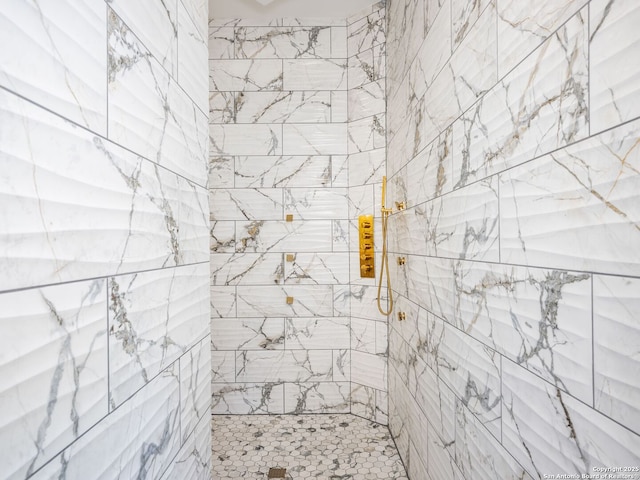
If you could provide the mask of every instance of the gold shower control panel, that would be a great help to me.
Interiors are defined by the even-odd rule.
[[[362,278],[375,278],[374,259],[374,229],[373,231],[374,220],[372,215],[363,215],[359,217],[359,242],[360,264],[360,273]]]

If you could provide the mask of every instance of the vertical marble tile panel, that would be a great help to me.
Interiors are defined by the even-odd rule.
[[[181,415],[182,443],[187,442],[189,438],[203,421],[210,420],[211,411],[211,336],[208,335],[180,358],[180,371]]]
[[[202,35],[196,25],[196,20],[191,18],[182,2],[178,2],[178,32],[177,45],[178,49],[177,62],[178,68],[177,77],[178,82],[200,110],[206,113],[207,109],[208,87],[208,47],[206,35]]]
[[[211,473],[211,426],[210,415],[200,421],[193,432],[183,444],[174,461],[165,472],[161,480],[170,480],[176,478],[195,480],[209,480]]]

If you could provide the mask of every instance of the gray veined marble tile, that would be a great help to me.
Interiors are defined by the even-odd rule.
[[[347,63],[345,59],[285,59],[283,62],[283,72],[284,76],[283,85],[284,90],[347,90]]]
[[[208,222],[206,190],[192,184],[180,177],[16,97],[6,92],[0,95],[0,115],[3,125],[11,126],[0,131],[1,154],[8,173],[0,183],[3,195],[11,196],[13,208],[6,212],[0,229],[6,246],[12,249],[12,258],[3,258],[0,262],[3,270],[10,273],[0,285],[0,290],[4,290],[154,268],[206,261],[202,254],[206,250]],[[32,233],[40,231],[44,217],[48,230],[40,234]],[[58,173],[52,173],[50,165],[54,158]],[[108,204],[112,213],[104,217],[104,206]],[[101,241],[95,244],[95,232],[100,232]],[[87,242],[94,244],[96,248],[86,249]]]
[[[424,28],[424,7],[423,2],[411,0],[393,2],[388,6],[387,15],[389,19],[387,27],[388,31],[386,44],[388,49],[389,67],[389,82],[398,82],[402,80],[415,56],[421,42],[414,40],[423,38]]]
[[[640,210],[637,200],[640,178],[637,173],[640,168],[640,147],[637,140],[640,129],[640,122],[635,121],[542,157],[527,165],[500,175],[501,243],[502,261],[553,268],[561,268],[635,276],[640,274],[640,251],[637,247],[640,236]]]
[[[375,395],[376,389],[355,383],[351,383],[351,413],[358,416],[372,420],[375,418],[376,400]]]
[[[208,28],[208,4],[207,0],[181,0],[189,16],[193,22],[201,38],[206,40]]]
[[[385,173],[386,161],[386,150],[381,148],[354,154],[348,156],[349,166],[348,172],[349,174],[349,186],[351,187],[374,183],[382,183],[382,177]]]
[[[324,317],[320,318],[288,318],[285,320],[286,332],[286,348],[291,350],[300,349],[349,349],[350,341],[349,329],[350,319],[346,317]]]
[[[284,283],[289,284],[345,284],[349,283],[349,254],[346,252],[323,253],[325,252],[311,253],[297,252],[294,257],[294,261],[284,261]]]
[[[182,2],[178,2],[178,67],[177,78],[178,82],[200,110],[203,112],[207,112],[208,84],[208,50],[207,37],[202,35],[187,11]]]
[[[114,479],[119,477],[134,478],[149,475],[153,478],[159,478],[172,462],[180,447],[180,388],[179,373],[176,362],[171,367],[164,371],[119,408],[63,451],[42,469],[30,478],[37,480],[46,480],[54,478],[95,478]],[[144,435],[131,435],[131,432],[144,432]]]
[[[331,28],[327,26],[293,26],[289,27],[238,27],[235,31],[235,50],[236,58],[261,58],[282,59],[305,58],[327,58],[331,56]]]
[[[465,38],[468,34],[478,27],[475,23],[489,5],[493,5],[493,0],[477,0],[470,2],[463,0],[453,0],[451,8],[452,26],[452,49],[455,49]],[[495,21],[494,19],[494,32],[495,34]],[[495,19],[495,11],[492,14]]]
[[[226,351],[214,350],[212,345],[211,357],[211,378],[213,383],[220,382],[225,382],[227,383],[236,381],[236,372],[235,368],[236,364],[236,351]]]
[[[343,155],[347,153],[347,123],[317,123],[315,124],[285,124],[282,126],[283,132],[283,144],[282,148],[285,155],[333,155],[331,154]]]
[[[3,332],[0,338],[0,403],[3,413],[0,440],[4,446],[0,454],[0,458],[6,478],[26,478],[42,466],[68,444],[74,441],[107,414],[107,377],[106,304],[107,294],[104,279],[4,294],[0,295],[0,326]]]
[[[333,90],[330,92],[331,104],[331,123],[342,123],[348,121],[348,91],[342,90]]]
[[[241,252],[328,252],[332,251],[332,220],[324,220],[302,221],[294,217],[294,222],[274,221],[266,221],[238,222],[236,226],[236,251]]]
[[[282,191],[279,189],[215,189],[210,192],[209,200],[211,207],[211,220],[277,220],[282,219]]]
[[[236,251],[235,236],[235,222],[231,221],[212,221],[210,231],[210,249],[211,253],[232,253]]]
[[[508,360],[503,359],[503,432],[502,443],[527,470],[532,476],[540,477],[547,472],[574,472],[579,475],[592,474],[594,467],[629,466],[637,465],[640,448],[640,437],[624,427]]]
[[[181,419],[182,441],[188,441],[188,437],[192,435],[195,430],[200,429],[199,425],[204,421],[210,420],[211,410],[210,406],[211,398],[211,336],[209,335],[180,357],[181,405]]]
[[[347,63],[348,67],[348,89],[350,89],[364,85],[368,83],[384,79],[385,77],[385,63],[384,46],[380,45],[360,53],[349,58]]]
[[[379,9],[358,21],[351,23],[348,27],[348,44],[347,46],[350,57],[363,51],[374,47],[385,42],[385,24],[386,20],[385,13],[385,9]]]
[[[199,480],[209,480],[211,473],[211,427],[210,414],[205,418],[201,419],[192,433],[183,444],[174,461],[168,468],[162,478],[162,480],[170,480],[176,478]]]
[[[347,27],[341,26],[331,26],[331,58],[348,58],[347,41]]]
[[[380,390],[387,390],[387,365],[386,356],[371,354],[353,350],[351,353],[351,381]]]
[[[209,276],[207,263],[109,278],[109,352],[110,406],[112,410],[120,405],[206,335],[209,327]]]
[[[587,403],[591,403],[593,393],[591,309],[591,278],[590,274],[466,262],[456,262],[455,267],[455,322],[462,330],[565,391]]]
[[[278,284],[283,282],[283,278],[285,273],[283,269],[283,255],[280,253],[266,253],[236,253],[226,254],[220,253],[211,255],[210,265],[211,273],[211,285],[265,285]]]
[[[331,121],[331,96],[329,91],[300,91],[266,92],[239,92],[235,98],[235,119],[237,123],[321,123]]]
[[[214,189],[231,188],[235,187],[234,178],[235,158],[231,156],[212,155],[209,159],[208,170],[208,187],[210,190]]]
[[[284,383],[284,392],[285,414],[324,413],[349,413],[350,409],[350,382],[320,382],[310,383]]]
[[[236,377],[239,382],[294,382],[298,383],[324,381],[332,381],[332,350],[287,350],[281,351],[269,350],[255,351],[249,350],[237,352],[236,365]]]
[[[358,229],[357,220],[360,215],[370,215],[375,211],[374,188],[373,184],[349,187],[349,197],[348,201],[349,213],[349,217],[352,221],[353,227]],[[382,244],[378,240],[378,236],[381,242],[382,237],[378,235],[381,231],[381,223],[374,220],[374,248]],[[351,230],[352,251],[358,250],[359,246],[356,242],[358,242],[359,231]]]
[[[382,321],[386,321],[386,317],[381,314],[377,307],[377,287],[373,285],[352,285],[349,293],[351,310],[350,309],[351,316],[367,319]],[[386,286],[381,291],[381,304],[385,307],[387,298]]]
[[[210,152],[214,155],[279,155],[283,153],[282,125],[277,125],[253,124],[254,125],[225,124],[219,125],[211,124],[209,130]]]
[[[367,353],[376,354],[376,327],[379,322],[363,319],[356,317],[352,317],[350,326],[351,330],[350,334],[351,342],[351,349]]]
[[[349,251],[349,220],[332,220],[332,250],[335,252],[344,252]]]
[[[330,156],[323,156],[310,155],[306,156],[284,156],[278,157],[256,156],[245,156],[237,158],[235,164],[235,187],[269,188],[290,187],[318,187],[331,186],[332,165]]]
[[[273,317],[283,316],[288,317],[322,317],[333,316],[333,304],[332,300],[333,290],[331,285],[284,285],[280,286],[237,286],[237,314],[241,317],[258,317],[262,316]],[[292,303],[287,303],[287,297],[293,297]]]
[[[235,54],[234,39],[235,41],[234,27],[224,26],[212,26],[214,25],[208,27],[208,49],[209,59],[214,60],[231,59],[235,59]]]
[[[211,341],[214,350],[284,350],[285,336],[285,318],[211,318]]]
[[[332,179],[331,184],[332,187],[349,187],[349,182],[348,178],[349,174],[348,157],[347,155],[331,155],[331,175]]]
[[[637,354],[640,337],[640,302],[637,294],[640,290],[640,279],[634,278],[601,276],[595,275],[593,282],[594,337],[594,407],[601,412],[640,435],[640,410],[638,400],[640,396],[640,382],[637,374],[639,358]]]
[[[384,89],[384,82],[379,80],[348,90],[348,120],[351,121],[359,120],[377,114],[383,114],[386,109],[386,101]]]
[[[235,100],[235,94],[231,92],[210,91],[209,94],[209,123],[220,123],[224,124],[229,123],[235,123],[236,119]]]
[[[103,1],[95,0],[80,3],[67,1],[53,3],[30,1],[6,3],[0,8],[0,42],[4,45],[19,45],[19,48],[3,48],[0,54],[0,85],[77,123],[101,135],[106,135],[106,89],[104,79],[107,67],[104,45],[106,41],[106,8]],[[70,28],[75,38],[70,36]]]
[[[210,289],[210,296],[211,318],[223,318],[236,317],[236,286],[212,286]]]
[[[347,382],[351,380],[351,351],[349,347],[344,349],[336,350],[332,350],[333,364],[333,381]]]
[[[383,112],[382,113],[348,123],[348,154],[354,154],[360,152],[367,151],[379,148],[384,148],[386,144],[386,133],[385,116]]]
[[[299,218],[304,220],[321,219],[334,219],[347,217],[347,189],[343,188],[319,189],[287,188],[284,191],[284,206],[285,214],[293,214],[295,219]]]
[[[426,0],[424,3],[424,37],[426,37],[434,23],[434,22],[440,11],[443,6],[450,4],[444,0]]]
[[[209,60],[209,91],[278,91],[283,89],[283,60],[261,59],[235,59]]]
[[[640,35],[636,27],[640,19],[640,7],[634,2],[597,0],[589,5],[590,19],[589,25],[590,55],[590,125],[592,134],[637,117],[640,113],[640,96],[636,87],[640,79],[640,64],[637,53],[640,46]]]
[[[214,383],[212,386],[213,391],[212,406],[212,414],[280,414],[284,413],[284,388],[283,383],[271,383]]]

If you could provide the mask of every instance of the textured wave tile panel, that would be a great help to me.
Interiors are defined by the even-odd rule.
[[[144,2],[130,2],[126,0],[110,0],[109,5],[136,36],[140,42],[171,75],[176,76],[178,64],[178,17],[177,4],[173,2],[152,2],[148,4]]]
[[[188,441],[188,437],[199,428],[198,425],[210,419],[211,387],[211,337],[207,336],[192,348],[183,354],[180,360],[181,404],[181,417],[182,442]]]
[[[455,268],[456,322],[465,332],[507,356],[512,360],[587,403],[591,404],[593,392],[592,377],[591,330],[591,278],[590,274],[466,262],[457,262]]]
[[[3,333],[0,338],[0,407],[3,413],[0,425],[0,441],[4,447],[0,452],[3,475],[10,479],[26,478],[49,460],[63,448],[84,433],[107,414],[107,369],[106,306],[107,294],[104,280],[99,280],[30,290],[0,295],[0,327]]]
[[[208,27],[208,51],[210,60],[235,59],[234,44],[235,39],[234,34],[234,28],[226,26],[216,26],[212,25]]]
[[[290,27],[238,27],[235,32],[235,54],[237,59],[250,58],[286,59],[301,58],[329,58],[331,54],[331,28],[327,26],[323,27],[292,26]]]
[[[283,64],[282,60],[277,60],[254,59],[250,60],[209,60],[209,91],[280,91],[283,87]],[[302,88],[299,90],[306,90],[309,88]]]
[[[65,450],[31,478],[38,480],[57,478],[94,478],[107,479],[128,478],[159,478],[172,462],[180,446],[180,396],[177,363],[150,382],[150,383]]]
[[[325,59],[293,59],[293,60],[283,60],[283,86],[284,90],[347,90],[347,64],[346,59],[337,59],[333,60]]]
[[[563,0],[551,2],[541,2],[537,5],[529,4],[523,4],[515,0],[498,2],[498,41],[499,77],[503,76],[513,69],[520,61],[548,38],[555,34],[557,29],[586,4],[589,0]]]
[[[407,258],[408,281],[407,290],[409,299],[439,317],[449,321],[453,321],[454,307],[454,285],[453,264],[451,260],[445,259],[412,255]]]
[[[201,38],[206,39],[208,34],[208,4],[207,0],[182,0],[182,3],[194,24]]]
[[[385,51],[383,46],[378,46],[350,57],[347,62],[348,76],[348,89],[355,88],[374,81],[383,80],[385,77],[385,72],[386,62]]]
[[[193,432],[183,445],[174,460],[166,471],[161,480],[181,479],[186,480],[211,480],[211,448],[212,444],[211,437],[211,425],[210,414],[201,420]]]
[[[280,414],[284,413],[284,387],[282,383],[214,383],[212,386],[213,391],[212,404],[212,414]]]
[[[297,383],[324,381],[331,381],[333,373],[332,362],[332,350],[299,350],[271,351],[265,350],[263,351],[244,351],[236,353],[236,379],[240,382],[299,382]]]
[[[328,317],[324,318],[289,318],[285,319],[285,338],[287,349],[348,349],[350,344],[350,319],[345,317]]]
[[[283,92],[242,92],[236,95],[236,107],[235,122],[240,123],[319,123],[331,121],[331,92],[325,91],[287,91]]]
[[[331,185],[331,176],[332,172],[330,156],[323,156],[309,155],[307,156],[285,156],[277,157],[255,156],[245,156],[237,157],[235,161],[235,186],[242,188],[270,188],[293,187],[322,187]]]
[[[637,466],[640,449],[640,437],[622,426],[571,397],[527,371],[505,359],[503,363],[503,444],[528,471],[531,475],[537,478],[548,472],[568,472],[576,474],[593,474],[593,467]]]
[[[457,405],[456,422],[455,461],[465,478],[488,478],[518,480],[533,480],[527,472],[465,406],[461,401]]]
[[[283,154],[288,155],[343,155],[347,153],[347,123],[339,124],[287,124],[283,125]]]
[[[137,39],[118,16],[109,12],[109,138],[119,144],[202,185],[206,185],[207,161],[207,117],[177,85]]]
[[[588,47],[586,10],[582,10],[561,27],[557,34],[546,40],[544,44],[505,77],[454,124],[454,185],[461,186],[516,165],[583,138],[588,134],[587,109],[587,55]]]
[[[215,189],[210,192],[209,200],[211,213],[211,220],[255,220],[259,221],[272,220],[281,220],[283,216],[283,204],[282,198],[283,194],[281,189]]]
[[[465,39],[470,33],[479,28],[476,23],[487,7],[491,4],[490,0],[483,0],[476,2],[467,2],[463,0],[454,0],[452,3],[452,9],[451,13],[452,19],[452,29],[453,49]],[[495,17],[495,11],[492,15]],[[495,22],[494,29],[495,31]]]
[[[39,285],[206,260],[207,236],[206,192],[181,178],[62,120],[8,93],[0,94],[0,116],[7,127],[0,132],[1,154],[8,173],[0,183],[0,195],[10,200],[13,208],[4,212],[0,234],[3,238],[2,270],[10,273],[0,284],[0,290]]]
[[[640,95],[637,86],[640,81],[640,64],[637,53],[640,48],[640,34],[636,27],[640,19],[640,5],[619,0],[612,2],[599,0],[590,4],[590,94],[591,108],[590,117],[592,134],[640,116]]]
[[[287,188],[284,191],[284,208],[285,214],[293,214],[295,219],[312,220],[346,218],[348,213],[347,194],[347,188],[316,189],[309,189]]]
[[[109,278],[109,355],[110,377],[110,405],[112,409],[118,406],[206,335],[209,328],[209,269],[207,263]]]
[[[380,390],[387,391],[387,364],[386,357],[378,355],[374,355],[357,351],[351,351],[351,364],[352,368],[351,381]]]
[[[212,349],[217,350],[284,350],[285,336],[285,318],[262,318],[235,318],[231,320],[227,318],[211,318],[211,335]]]
[[[263,125],[259,124],[251,125],[238,125],[234,124],[218,125],[213,124],[209,126],[210,151],[212,155],[281,155],[283,151],[282,125]],[[315,152],[300,151],[292,154],[319,153]],[[283,152],[287,154],[291,152]]]
[[[640,341],[640,300],[638,296],[640,289],[640,279],[616,277],[595,276],[593,285],[594,331],[594,352],[595,408],[640,435],[640,379],[637,373],[640,360],[637,354],[637,347]]]
[[[236,251],[241,252],[328,252],[332,250],[333,236],[347,235],[342,231],[334,233],[331,220],[296,221],[294,216],[294,222],[274,221],[265,221],[259,220],[248,222],[236,222]]]
[[[347,32],[347,47],[350,57],[363,51],[385,43],[385,22],[386,20],[384,8],[371,13],[371,14],[349,25]]]
[[[210,300],[211,318],[221,318],[236,317],[236,287],[232,286],[212,286],[210,289]]]
[[[346,252],[326,253],[321,252],[317,253],[296,253],[293,262],[285,261],[284,266],[284,282],[288,284],[316,284],[320,285],[329,284],[345,284],[349,283],[349,254]]]
[[[332,286],[316,285],[288,285],[284,286],[237,286],[237,313],[239,317],[283,316],[288,317],[312,317],[316,316],[323,317],[333,316],[332,305],[332,297],[333,293]],[[293,297],[293,303],[287,304],[287,297]]]
[[[453,480],[464,480],[464,477],[454,460],[454,452],[452,446],[449,442],[444,442],[438,435],[432,426],[428,424],[428,429],[427,433],[429,440],[426,456],[423,454],[418,455],[419,466],[423,466],[424,461],[428,467],[428,471],[432,478],[445,478]],[[409,466],[410,472],[414,467],[411,466],[416,457],[411,453],[411,462]],[[415,478],[420,478],[420,471]]]
[[[65,117],[102,135],[106,135],[106,90],[104,80],[107,69],[107,60],[103,50],[106,39],[106,8],[103,1],[95,0],[80,3],[65,0],[54,3],[30,1],[5,3],[0,10],[0,42],[4,45],[19,45],[21,48],[3,48],[0,54],[0,85],[52,110]]]
[[[535,162],[501,175],[501,238],[502,260],[514,263],[627,275],[640,275],[640,250],[636,247],[640,241],[640,205],[638,201],[640,188],[640,146],[637,140],[640,133],[640,122],[636,121],[607,132],[541,158]]]
[[[284,383],[284,395],[285,413],[294,415],[312,413],[350,413],[350,382],[322,382],[310,383]]]
[[[267,285],[284,283],[283,253],[246,253],[224,254],[219,253],[212,255],[210,260],[211,276],[211,285]]]
[[[182,2],[178,2],[178,73],[177,78],[179,83],[200,110],[206,113],[208,101],[208,49],[207,36],[201,34]]]
[[[438,135],[448,127],[461,115],[462,111],[457,101],[452,101],[456,94],[455,85],[452,81],[451,75],[442,74],[437,76],[423,97],[417,105],[417,110],[413,113],[410,126],[411,136],[406,138],[412,141],[414,155],[427,144],[436,139]]]

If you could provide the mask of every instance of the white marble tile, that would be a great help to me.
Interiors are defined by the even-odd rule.
[[[262,351],[243,351],[237,352],[236,365],[236,377],[239,382],[297,382],[332,381],[332,350],[288,350],[282,351],[264,350]]]
[[[208,173],[208,189],[234,188],[234,179],[235,158],[231,156],[225,156],[213,155],[209,158]]]
[[[211,124],[209,128],[210,151],[212,155],[279,155],[283,153],[282,125],[270,125],[256,124],[252,125],[230,124],[225,124],[221,125]]]
[[[628,275],[640,275],[640,251],[636,248],[639,238],[638,222],[640,218],[638,195],[640,178],[637,173],[640,166],[640,149],[637,141],[640,124],[637,120],[543,157],[525,166],[519,167],[501,175],[500,193],[502,261],[547,267],[562,268]]]
[[[352,224],[354,228],[351,230],[352,251],[358,250],[359,246],[356,242],[359,240],[357,231],[358,225],[356,221],[360,215],[369,215],[373,214],[375,209],[374,196],[374,185],[362,185],[349,188],[349,201],[348,205],[349,209],[349,218],[353,219]],[[374,220],[374,246],[380,245],[376,237],[381,238],[379,234],[381,230],[381,225]]]
[[[351,121],[359,120],[370,116],[384,113],[386,108],[386,101],[384,89],[384,83],[379,80],[348,90],[348,120]]]
[[[12,289],[153,268],[206,261],[208,218],[205,189],[197,187],[178,176],[93,135],[6,92],[0,95],[0,114],[2,124],[8,126],[0,132],[1,155],[7,172],[0,182],[2,195],[11,199],[13,208],[4,212],[0,233],[3,237],[3,253],[0,265],[7,274],[0,284],[0,290]],[[95,233],[100,231],[100,241],[95,248],[88,249],[86,244],[95,244]],[[55,159],[55,172],[50,166]],[[104,214],[107,205],[110,214]],[[46,230],[41,226],[44,218]]]
[[[387,364],[385,356],[375,355],[353,350],[351,353],[351,364],[352,370],[350,379],[354,382],[380,390],[387,390]]]
[[[349,166],[349,186],[351,187],[374,183],[382,183],[382,177],[385,173],[386,161],[386,150],[383,148],[353,154],[348,156]]]
[[[348,178],[349,174],[348,157],[347,155],[331,155],[331,174],[332,178],[331,187],[348,187],[349,185]]]
[[[349,349],[350,341],[349,329],[350,319],[345,317],[327,317],[325,318],[287,318],[285,322],[286,326],[286,336],[285,341],[287,349],[304,349],[308,350],[315,349]]]
[[[181,0],[182,3],[194,24],[201,38],[206,39],[208,31],[208,20],[209,6],[207,0]]]
[[[332,297],[333,291],[330,285],[285,285],[281,286],[237,286],[237,315],[243,317],[277,316],[292,317],[312,317],[317,316],[322,317],[333,316],[332,307]],[[286,304],[287,297],[293,297],[293,304]]]
[[[236,114],[235,118],[237,123],[322,123],[331,121],[331,96],[329,91],[299,91],[263,92],[241,92],[236,95],[235,108]]]
[[[346,60],[340,59],[285,59],[283,62],[283,86],[284,90],[347,90],[347,64]]]
[[[379,9],[367,16],[353,23],[349,24],[348,29],[347,48],[350,56],[354,55],[378,45],[385,43],[385,24],[386,18],[384,9]]]
[[[295,415],[309,413],[349,413],[350,407],[350,382],[317,382],[300,384],[292,383],[284,383],[285,413]]]
[[[158,62],[173,76],[177,75],[178,45],[178,17],[177,2],[154,2],[149,0],[141,2],[130,2],[126,0],[109,0],[109,6],[136,36],[144,47],[149,50]]]
[[[235,162],[235,187],[248,187],[259,188],[302,187],[319,187],[330,186],[332,181],[331,176],[332,172],[331,157],[325,156],[307,155],[309,156],[284,156],[278,157],[254,156],[238,157]]]
[[[640,449],[640,436],[599,413],[511,362],[505,359],[503,363],[503,432],[502,443],[527,470],[532,476],[539,477],[548,472],[571,472],[580,475],[593,474],[595,467],[636,466]]]
[[[353,154],[374,149],[384,148],[386,143],[386,138],[385,115],[382,113],[348,123],[348,153]]]
[[[355,88],[371,82],[381,80],[385,78],[385,69],[386,65],[385,61],[384,46],[377,46],[349,58],[347,63],[348,69],[348,89]]]
[[[269,221],[238,222],[236,228],[236,248],[238,252],[260,252],[264,251],[277,252],[330,252],[332,248],[332,221],[325,220],[302,221],[294,218],[294,222]]]
[[[235,222],[231,221],[212,221],[210,231],[210,253],[231,253],[235,252],[236,245],[235,242]]]
[[[188,442],[188,439],[203,421],[210,420],[211,410],[211,336],[208,335],[191,349],[182,355],[180,359],[181,416],[182,443]]]
[[[449,5],[450,2],[446,2],[446,0],[427,0],[424,2],[424,36],[426,37],[434,23],[441,9],[445,5]],[[449,32],[449,38],[451,35]]]
[[[234,123],[236,118],[235,105],[235,95],[231,92],[223,92],[213,91],[209,93],[209,123]]]
[[[236,287],[232,286],[212,286],[210,290],[210,296],[211,318],[221,318],[236,317]]]
[[[110,408],[115,409],[206,335],[209,327],[209,271],[207,263],[197,265],[112,277],[108,280],[109,298],[109,366]]]
[[[241,253],[223,254],[221,253],[212,255],[210,260],[211,280],[211,285],[268,285],[282,283],[284,274],[283,265],[283,257],[281,253],[266,253]]]
[[[479,27],[476,23],[485,10],[489,5],[493,6],[493,0],[480,0],[472,2],[468,2],[464,0],[452,0],[451,7],[452,29],[452,49],[455,49],[465,38],[471,32]],[[494,20],[496,15],[494,10],[493,14]],[[495,22],[494,24],[494,34],[495,32]]]
[[[392,82],[399,82],[406,73],[411,62],[415,57],[417,51],[420,47],[421,42],[415,40],[423,38],[424,31],[424,5],[422,1],[411,0],[392,3],[388,6],[387,13],[389,19],[387,23],[387,38],[386,45],[388,50],[389,68],[388,80]]]
[[[347,125],[343,123],[332,124],[328,123],[320,124],[285,124],[282,126],[283,132],[283,144],[282,148],[285,155],[329,155],[333,154],[342,155],[347,153]]]
[[[275,220],[282,219],[282,192],[278,189],[215,189],[210,192],[211,220],[251,220],[255,219],[264,220]]]
[[[259,58],[282,59],[307,58],[327,58],[331,56],[331,28],[327,26],[293,26],[289,27],[238,27],[235,31],[235,50],[236,58]]]
[[[341,26],[331,26],[331,58],[344,58],[348,57],[347,42],[347,27]]]
[[[350,292],[351,308],[351,315],[354,317],[382,321],[383,321],[387,318],[379,312],[377,305],[377,287],[365,285],[353,285]],[[385,308],[387,299],[386,287],[381,290],[381,303],[384,309]]]
[[[0,407],[4,415],[0,431],[0,441],[4,446],[0,454],[5,478],[26,478],[41,467],[68,444],[77,439],[107,414],[107,332],[106,328],[107,294],[104,279],[22,291],[0,295],[0,327],[3,333],[0,338]]]
[[[0,53],[0,85],[77,123],[101,135],[106,135],[106,87],[104,79],[107,68],[107,60],[104,48],[106,41],[106,7],[102,0],[94,0],[80,3],[67,1],[53,3],[30,1],[6,3],[0,8],[0,43],[6,46]],[[20,48],[9,48],[10,44]]]
[[[208,52],[207,35],[202,35],[182,3],[178,1],[178,35],[177,78],[178,82],[200,110],[206,113],[208,94]]]
[[[213,25],[208,28],[208,51],[209,59],[214,60],[231,59],[235,59],[235,51],[234,42],[235,40],[234,27],[222,26],[213,26]]]
[[[640,63],[637,52],[640,47],[640,35],[636,26],[640,20],[640,7],[633,2],[596,0],[589,5],[590,71],[590,125],[592,134],[640,116],[640,94],[637,86],[640,79]]]
[[[224,351],[212,350],[211,355],[211,377],[213,383],[220,382],[234,382],[236,378],[236,371],[235,367],[236,359],[236,351]]]
[[[638,399],[640,398],[640,382],[637,374],[638,364],[637,347],[640,335],[640,301],[638,295],[640,288],[640,279],[620,277],[594,276],[593,282],[594,338],[594,407],[601,412],[640,435],[640,411]]]
[[[350,239],[349,234],[349,220],[332,220],[332,246],[334,252],[342,252],[349,251],[349,243]]]
[[[189,437],[183,444],[180,450],[177,454],[174,460],[163,475],[162,480],[170,480],[176,478],[195,480],[209,480],[211,475],[211,425],[210,416],[203,418]]]
[[[341,350],[332,350],[333,362],[333,381],[348,382],[351,380],[351,351],[349,347]]]
[[[339,253],[326,253],[322,252],[314,253],[299,253],[295,254],[293,262],[284,261],[284,283],[289,284],[345,284],[349,283],[349,255],[347,252]]]
[[[142,477],[148,475],[152,478],[159,478],[172,462],[180,447],[180,386],[177,363],[157,377],[119,408],[63,451],[48,464],[31,478],[38,480],[57,478],[98,478],[110,479]],[[133,432],[145,434],[132,435]]]
[[[331,98],[331,122],[336,123],[347,122],[348,118],[348,91],[342,90],[334,90],[330,92]]]
[[[351,413],[358,416],[369,419],[375,418],[375,388],[369,387],[352,382],[351,385]]]
[[[304,220],[321,219],[332,219],[345,218],[347,214],[347,189],[343,188],[319,189],[286,188],[284,191],[284,206],[285,214],[293,214],[295,219],[299,218]]]
[[[214,350],[279,350],[284,349],[285,335],[285,318],[211,318],[211,342]]]
[[[379,323],[386,326],[383,322],[379,322],[363,319],[356,317],[352,317],[351,322],[351,349],[367,353],[376,354],[376,327]]]
[[[284,413],[284,387],[282,383],[215,383],[211,386],[213,391],[212,408],[212,414],[230,414],[234,415],[251,414],[280,414]]]
[[[282,60],[263,59],[250,59],[238,60],[222,59],[222,60],[209,60],[209,91],[275,91],[282,90],[283,84],[283,64]]]

